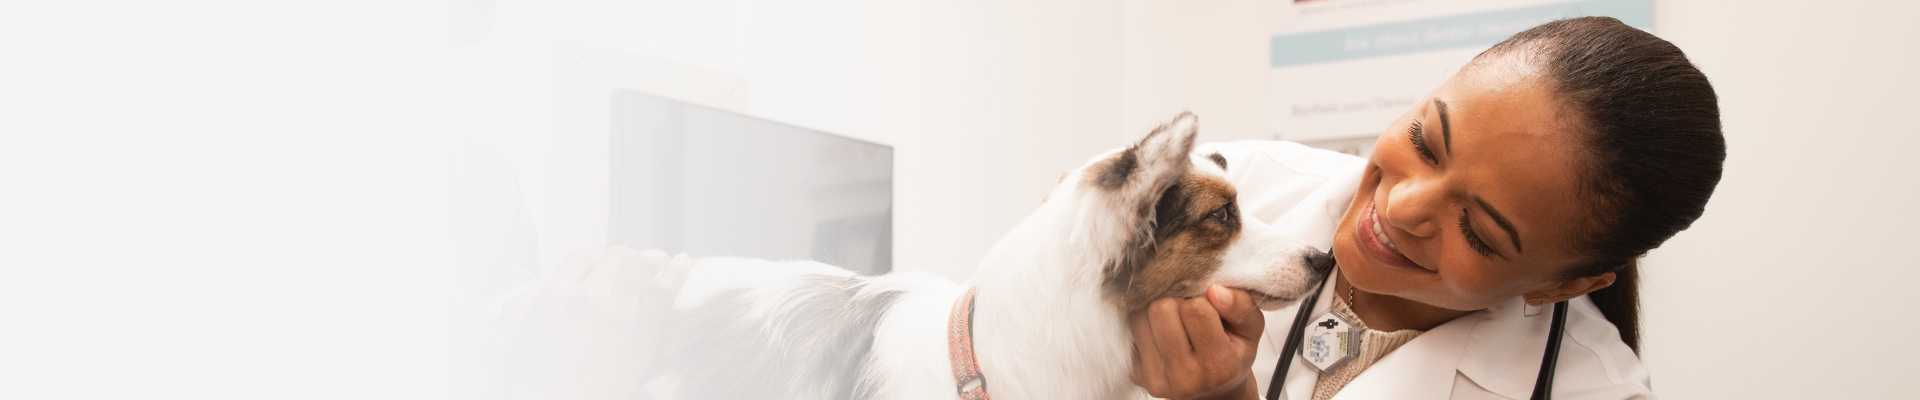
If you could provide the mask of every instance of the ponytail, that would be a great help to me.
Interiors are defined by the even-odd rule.
[[[1616,278],[1612,285],[1593,292],[1587,295],[1600,311],[1604,317],[1616,327],[1622,340],[1637,354],[1639,353],[1639,323],[1640,307],[1638,295],[1638,260],[1630,260],[1625,267],[1615,271]]]

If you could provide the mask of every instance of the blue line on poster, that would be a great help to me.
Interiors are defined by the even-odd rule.
[[[1510,9],[1341,29],[1274,36],[1271,40],[1271,67],[1281,67],[1476,46],[1488,46],[1528,28],[1553,20],[1586,16],[1610,16],[1638,29],[1649,30],[1651,25],[1651,0],[1589,0]]]

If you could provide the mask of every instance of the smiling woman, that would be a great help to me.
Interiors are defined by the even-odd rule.
[[[1539,76],[1523,72],[1469,68],[1432,94],[1430,100],[1406,114],[1380,139],[1344,222],[1336,235],[1335,254],[1342,262],[1339,291],[1356,284],[1359,303],[1384,306],[1354,309],[1377,330],[1425,329],[1517,296],[1537,305],[1566,300],[1606,286],[1614,280],[1611,274],[1561,279],[1561,273],[1583,259],[1577,240],[1590,230],[1588,213],[1569,206],[1579,204],[1583,154],[1573,124],[1563,122],[1552,87]]]
[[[1135,379],[1157,396],[1169,398],[1248,398],[1282,385],[1288,399],[1513,398],[1651,398],[1647,375],[1636,354],[1638,338],[1637,259],[1698,219],[1720,178],[1725,152],[1714,89],[1675,45],[1609,18],[1581,18],[1548,23],[1521,33],[1489,49],[1387,127],[1368,160],[1344,159],[1289,143],[1243,142],[1211,146],[1227,159],[1249,216],[1294,229],[1299,237],[1321,238],[1337,259],[1337,274],[1318,296],[1329,300],[1274,312],[1264,321],[1267,335],[1250,370],[1236,359],[1161,357],[1186,363],[1144,366]],[[1356,334],[1341,339],[1354,347],[1343,356],[1317,348],[1313,364],[1289,351],[1303,334],[1311,341],[1344,320]],[[1552,318],[1533,318],[1534,308],[1565,301],[1565,312]],[[1549,325],[1563,324],[1565,333],[1550,348]],[[1310,314],[1330,319],[1303,331]],[[1135,322],[1158,326],[1176,321]],[[1262,375],[1277,368],[1284,376]]]

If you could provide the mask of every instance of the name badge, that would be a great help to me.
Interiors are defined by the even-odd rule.
[[[1364,332],[1353,327],[1352,323],[1329,311],[1314,319],[1307,330],[1301,354],[1309,363],[1324,373],[1329,373],[1343,366],[1349,361],[1358,357]]]

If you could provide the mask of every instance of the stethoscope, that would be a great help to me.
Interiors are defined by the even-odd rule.
[[[1284,344],[1281,356],[1265,397],[1268,400],[1278,400],[1285,379],[1296,355],[1302,345],[1303,337],[1313,309],[1326,282],[1323,280],[1321,287],[1315,290],[1301,305],[1291,328],[1288,340]],[[1565,301],[1554,303],[1554,310],[1547,344],[1531,398],[1535,400],[1549,400],[1559,349],[1565,328],[1567,308]],[[1330,278],[1325,281],[1334,280]]]

